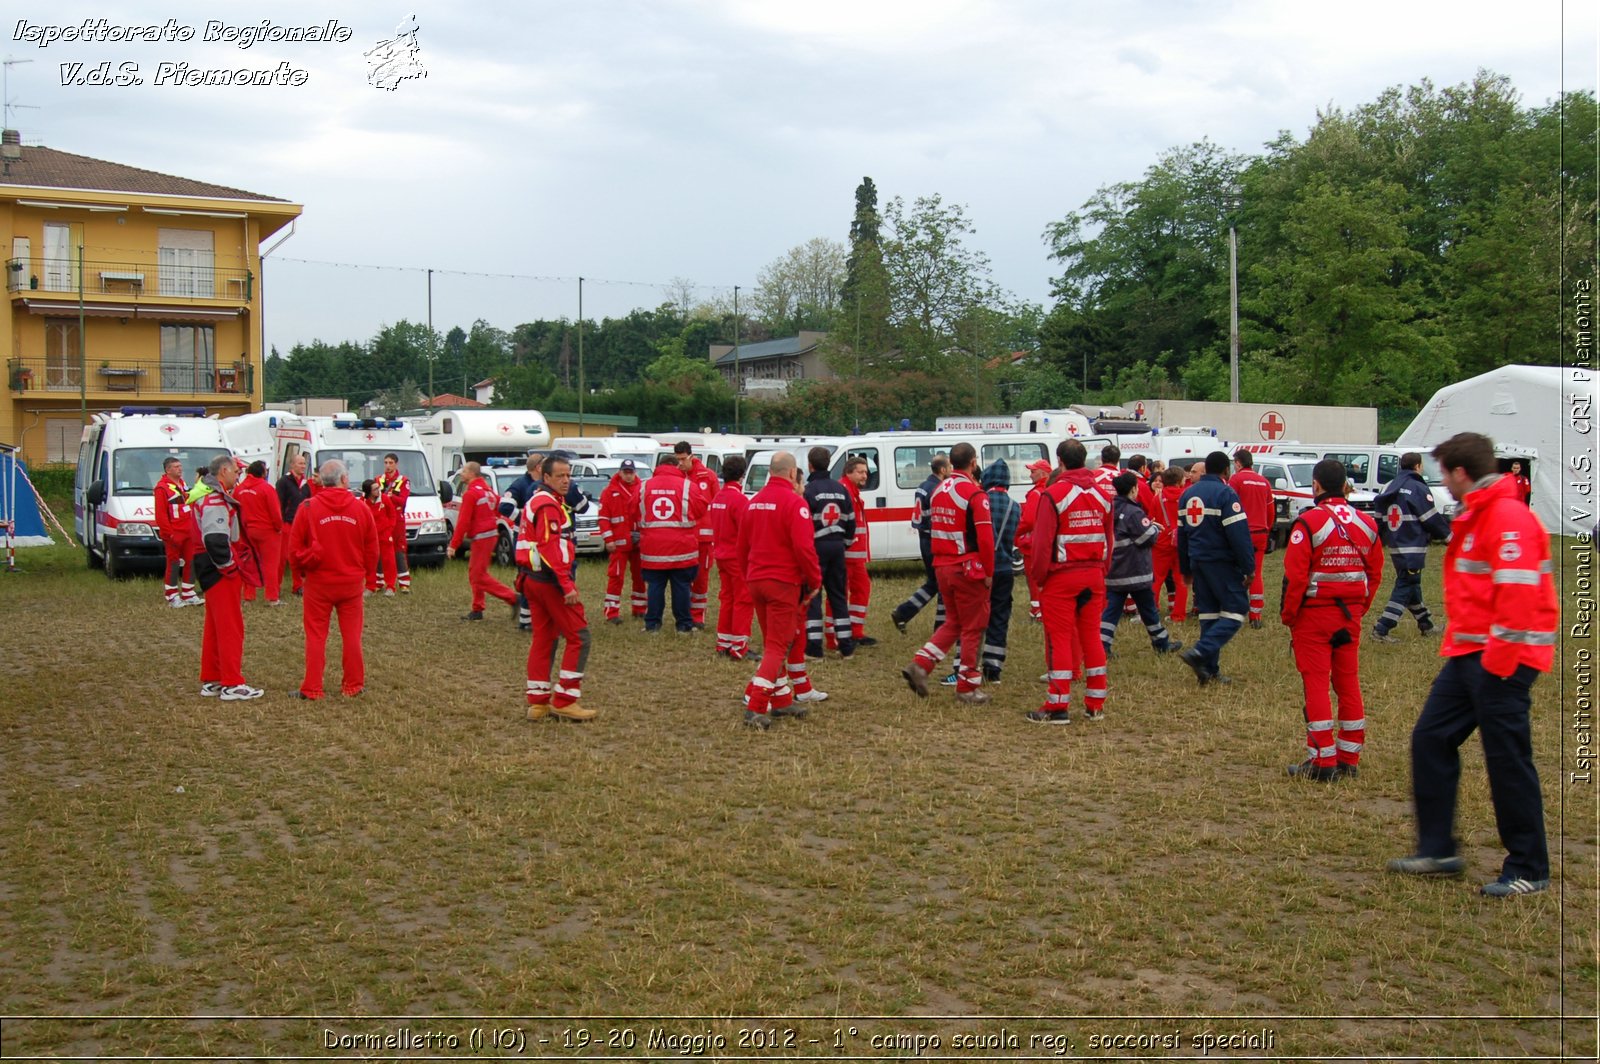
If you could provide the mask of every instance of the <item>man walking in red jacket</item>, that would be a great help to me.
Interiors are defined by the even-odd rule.
[[[516,599],[514,592],[492,576],[489,569],[499,534],[498,517],[499,497],[488,480],[481,475],[481,468],[477,462],[468,462],[463,466],[464,488],[454,534],[447,552],[447,558],[453,558],[464,541],[470,543],[469,579],[472,595],[470,611],[462,619],[472,621],[482,620],[487,595],[492,595],[511,606],[515,617]]]
[[[337,614],[342,647],[341,694],[354,698],[364,692],[364,588],[378,560],[378,537],[370,506],[350,490],[346,466],[338,460],[329,460],[319,470],[320,491],[299,506],[290,534],[290,556],[305,575],[302,614],[305,643],[305,674],[293,697],[315,701],[324,697],[325,656],[330,614]]]

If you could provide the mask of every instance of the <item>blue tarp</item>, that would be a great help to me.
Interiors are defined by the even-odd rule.
[[[28,478],[26,465],[10,453],[0,451],[0,522],[10,520],[15,522],[13,531],[15,545],[19,547],[50,546],[53,542],[46,529],[33,488]],[[0,530],[0,546],[4,541],[4,533]]]

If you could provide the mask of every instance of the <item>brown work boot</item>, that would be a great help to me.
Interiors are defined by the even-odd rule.
[[[957,701],[974,705],[981,705],[989,703],[993,697],[989,693],[980,688],[967,691],[958,691],[955,696]]]
[[[598,710],[584,707],[576,702],[566,706],[551,705],[550,712],[553,716],[563,720],[581,722],[592,720],[598,715]]]
[[[902,675],[913,692],[920,698],[926,698],[928,694],[928,673],[924,668],[914,662],[902,670]]]
[[[527,708],[527,719],[531,721],[543,720],[551,711],[551,707],[549,703],[530,703]]]

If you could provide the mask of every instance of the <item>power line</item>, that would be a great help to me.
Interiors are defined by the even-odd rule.
[[[421,267],[339,262],[279,256],[275,256],[274,261],[354,269],[426,273],[431,269],[435,274],[484,278],[493,278],[540,282],[562,283],[576,285],[579,280],[577,276],[552,276]],[[676,281],[648,282],[590,277],[586,273],[583,277],[584,283],[644,287],[660,289],[675,287]],[[693,288],[730,292],[735,286],[727,285],[693,283]]]

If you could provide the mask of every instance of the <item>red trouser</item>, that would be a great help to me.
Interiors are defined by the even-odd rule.
[[[809,692],[812,688],[806,669],[804,650],[805,609],[800,600],[800,591],[797,585],[771,580],[758,580],[745,583],[762,636],[763,654],[756,674],[746,689],[749,710],[760,714],[790,706],[795,695]]]
[[[1085,708],[1092,710],[1102,709],[1107,695],[1107,675],[1105,647],[1101,641],[1100,620],[1105,604],[1104,574],[1100,569],[1060,570],[1050,574],[1041,593],[1049,690],[1043,709],[1047,711],[1067,710],[1075,665],[1082,665]]]
[[[604,617],[609,618],[619,617],[621,612],[623,579],[626,572],[631,574],[631,615],[637,617],[643,616],[646,606],[646,592],[642,577],[639,551],[631,549],[610,551],[607,568],[607,584],[604,601]]]
[[[396,570],[392,537],[380,536],[378,540],[378,548],[373,570],[368,574],[367,585],[368,589],[376,591],[379,585],[379,573],[383,573],[383,578],[389,591],[396,588]]]
[[[243,685],[242,660],[245,629],[242,607],[243,580],[235,570],[223,576],[205,595],[200,674],[201,683],[218,683],[225,687]]]
[[[914,663],[930,673],[941,662],[959,637],[961,646],[957,680],[957,692],[971,691],[981,686],[982,676],[978,663],[990,612],[990,589],[984,581],[965,576],[959,564],[936,565],[935,573],[945,608],[945,621],[915,656]]]
[[[691,585],[691,620],[695,625],[704,626],[706,617],[710,572],[713,565],[712,548],[712,540],[705,535],[699,539],[698,567]]]
[[[264,582],[264,597],[267,602],[280,601],[282,576],[284,535],[281,531],[269,529],[246,529],[256,553]],[[257,589],[253,586],[245,586],[243,593],[243,601],[255,601]],[[272,579],[276,573],[278,580]]]
[[[309,698],[323,698],[326,649],[331,614],[336,611],[342,647],[341,664],[341,694],[352,695],[364,690],[363,626],[364,622],[363,588],[360,579],[344,579],[334,582],[312,579],[306,585],[302,602],[302,620],[305,637],[305,672],[300,691]]]
[[[871,580],[867,570],[867,559],[847,558],[847,593],[852,631],[852,638],[858,641],[865,636],[865,626],[871,594]]]
[[[1303,682],[1308,754],[1318,765],[1358,764],[1364,741],[1364,707],[1359,680],[1359,646],[1363,613],[1353,609],[1349,621],[1336,605],[1303,606],[1292,629],[1292,644],[1296,665]],[[1334,692],[1338,695],[1338,735],[1335,743],[1330,681]],[[1329,641],[1340,629],[1349,633],[1350,640],[1336,649]]]
[[[491,595],[509,604],[515,605],[516,597],[512,590],[490,575],[489,568],[497,542],[497,535],[471,540],[469,563],[469,582],[472,592],[471,610],[481,612],[486,604],[486,595]],[[409,575],[400,578],[409,584]]]
[[[527,700],[530,705],[550,704],[558,708],[570,706],[579,700],[589,644],[587,619],[582,603],[567,605],[560,585],[523,577],[519,586],[528,603],[532,622],[532,637],[527,662]],[[552,684],[552,675],[557,638],[565,641],[559,675]]]
[[[1269,535],[1269,531],[1251,531],[1251,538],[1255,556],[1255,566],[1253,578],[1250,587],[1248,615],[1251,621],[1261,621],[1265,602],[1263,578],[1263,567]]]
[[[193,594],[192,565],[187,563],[191,555],[189,536],[175,529],[167,529],[160,532],[165,552],[166,570],[164,593],[168,600],[176,599],[182,594]]]
[[[736,660],[741,660],[747,655],[754,608],[753,600],[743,578],[742,565],[738,559],[717,560],[719,580],[719,608],[717,626],[717,649],[727,653]]]
[[[1175,599],[1170,619],[1177,624],[1186,621],[1188,598],[1188,588],[1180,569],[1176,546],[1159,541],[1151,553],[1154,570],[1152,587],[1159,608],[1165,600],[1164,588],[1168,575],[1172,578],[1175,590]]]
[[[399,587],[409,588],[412,582],[409,570],[405,518],[403,514],[397,514],[392,534],[393,538],[393,555]],[[495,540],[489,540],[492,544]]]

